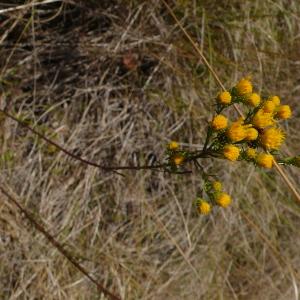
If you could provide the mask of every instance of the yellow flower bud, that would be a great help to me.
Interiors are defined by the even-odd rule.
[[[171,150],[175,150],[179,148],[179,144],[175,141],[171,141],[168,146],[169,149]]]
[[[246,140],[251,141],[256,140],[258,136],[258,131],[254,128],[248,128],[246,131]]]
[[[226,133],[227,137],[233,142],[237,142],[242,140],[246,138],[246,128],[243,126],[242,121],[238,120],[238,121],[232,123],[232,124],[228,129]]]
[[[220,194],[216,196],[216,200],[217,204],[224,208],[228,207],[229,206],[231,202],[231,198],[228,194],[224,193],[220,193]]]
[[[223,153],[224,157],[228,159],[228,160],[235,161],[238,159],[240,153],[240,149],[238,147],[231,144],[226,144],[223,150]]]
[[[253,90],[252,84],[250,80],[246,78],[244,78],[240,80],[236,86],[236,89],[239,95],[244,96],[244,95],[252,93],[252,88]]]
[[[267,99],[271,101],[276,105],[274,106],[279,106],[280,104],[280,98],[277,96],[272,96]]]
[[[246,152],[247,156],[250,158],[255,158],[257,154],[256,149],[252,148],[248,148]]]
[[[274,159],[273,155],[264,153],[260,153],[256,158],[256,161],[258,165],[265,168],[270,168],[268,169],[272,168],[273,163]]]
[[[264,109],[262,110],[266,113],[273,113],[276,107],[275,103],[273,101],[267,100],[264,104],[262,109]]]
[[[254,116],[252,120],[252,123],[255,127],[260,128],[264,128],[266,127],[274,124],[273,114],[271,113],[264,112],[262,109],[259,109]]]
[[[214,190],[219,192],[220,191],[222,190],[222,183],[220,181],[216,181],[212,183],[212,186]]]
[[[226,117],[220,114],[216,116],[212,119],[211,125],[214,130],[221,130],[226,128],[227,126],[228,121]]]
[[[225,91],[221,92],[218,96],[217,101],[222,104],[227,104],[231,103],[231,99],[232,99],[231,95],[228,91]]]
[[[291,109],[289,105],[281,105],[283,106],[279,106],[277,111],[276,116],[277,117],[280,119],[287,119],[291,117],[292,113]]]
[[[264,130],[260,137],[261,143],[263,146],[270,150],[275,149],[279,149],[284,140],[285,137],[283,131],[280,129],[275,127],[271,127]]]
[[[177,166],[182,164],[184,160],[184,156],[180,154],[175,155],[173,158],[173,162],[174,160],[175,165],[177,165]]]
[[[254,107],[257,107],[260,103],[261,100],[260,95],[257,94],[257,93],[253,93],[251,94],[248,96],[247,96],[246,100],[248,104]]]
[[[207,215],[211,212],[211,205],[206,201],[202,199],[198,199],[197,202],[197,207],[200,214]]]

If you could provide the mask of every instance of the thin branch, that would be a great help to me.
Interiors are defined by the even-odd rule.
[[[113,300],[120,300],[120,298],[112,293],[101,284],[94,278],[90,275],[88,271],[75,260],[72,256],[41,224],[37,222],[30,212],[25,208],[8,192],[0,185],[0,191],[17,207],[39,232],[43,234],[50,243],[76,268],[82,273],[92,282],[97,286],[98,290],[106,296]]]
[[[81,157],[72,153],[71,152],[55,142],[51,140],[41,133],[31,127],[24,122],[15,117],[6,111],[1,109],[0,108],[0,112],[7,116],[9,118],[13,120],[42,139],[48,143],[54,146],[59,150],[76,160],[81,162],[81,163],[95,167],[96,167],[105,171],[111,171],[115,172],[117,170],[135,170],[160,169],[165,168],[170,165],[168,164],[151,165],[137,166],[115,166],[109,167],[84,159]],[[123,175],[117,172],[116,172],[117,174],[121,175]]]

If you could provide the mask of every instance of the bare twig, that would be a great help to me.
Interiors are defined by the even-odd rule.
[[[159,169],[164,168],[168,166],[168,164],[151,165],[137,166],[112,166],[110,167],[99,164],[85,159],[79,156],[74,154],[60,145],[53,141],[48,138],[36,130],[4,110],[0,109],[1,114],[2,113],[22,126],[36,135],[40,138],[44,140],[48,143],[54,146],[61,151],[67,155],[80,162],[87,165],[92,165],[90,166],[96,167],[105,171],[111,171],[115,172],[117,170],[138,170],[155,169]],[[121,175],[123,175],[117,172],[116,172],[117,174]]]

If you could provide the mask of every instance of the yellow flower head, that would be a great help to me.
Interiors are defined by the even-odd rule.
[[[289,105],[281,105],[283,106],[279,106],[277,111],[276,116],[277,117],[280,119],[287,119],[291,117],[292,113],[291,109]]]
[[[267,99],[271,101],[276,105],[274,106],[279,106],[280,104],[280,98],[277,96],[272,96]]]
[[[285,137],[283,131],[280,129],[275,127],[271,127],[264,130],[260,137],[261,139],[261,144],[269,150],[275,149],[279,149],[284,140]]]
[[[248,96],[247,96],[246,100],[248,104],[254,107],[257,107],[260,103],[261,100],[260,95],[257,94],[257,93],[253,93],[251,94]]]
[[[252,148],[248,148],[246,152],[247,156],[250,158],[255,158],[257,154],[256,149]]]
[[[228,121],[226,117],[224,115],[218,114],[220,115],[215,116],[212,121],[211,124],[212,128],[215,130],[221,130],[226,128],[227,126]]]
[[[276,107],[275,103],[273,101],[269,100],[267,100],[264,104],[262,109],[264,109],[262,110],[266,113],[273,113]]]
[[[259,109],[254,116],[252,120],[252,123],[255,127],[260,128],[264,128],[266,127],[274,124],[273,114],[271,113],[264,112],[262,109]]]
[[[231,198],[228,194],[224,193],[221,193],[216,196],[216,201],[219,206],[220,204],[220,206],[225,208],[229,206],[231,202]]]
[[[179,148],[179,146],[178,142],[174,141],[171,141],[168,146],[169,149],[171,150],[175,150]]]
[[[253,90],[252,84],[250,80],[246,78],[244,78],[240,80],[236,86],[236,89],[239,95],[244,96],[244,95],[252,93],[252,88]]]
[[[222,189],[222,183],[220,181],[216,181],[212,183],[212,186],[214,190],[220,192]]]
[[[207,215],[211,212],[211,205],[206,201],[202,199],[198,199],[197,202],[197,207],[200,214]]]
[[[232,124],[228,129],[226,133],[227,137],[233,142],[237,142],[242,140],[246,138],[247,132],[246,134],[246,129],[244,125],[242,120],[238,120],[238,121],[232,123]]]
[[[238,159],[240,153],[240,149],[238,147],[231,144],[226,144],[223,150],[223,153],[224,157],[228,159],[228,160],[235,161]]]
[[[228,91],[224,91],[219,94],[217,99],[219,103],[223,104],[227,104],[231,103],[231,99],[232,99],[231,95]]]
[[[267,168],[272,168],[273,162],[274,160],[273,155],[264,153],[261,153],[257,155],[256,160],[257,164],[262,167]]]
[[[174,160],[175,165],[177,165],[177,166],[182,164],[184,160],[184,156],[180,154],[175,155],[173,158],[173,162]]]
[[[246,140],[248,141],[252,141],[257,139],[258,135],[258,131],[254,128],[248,128],[246,131]]]

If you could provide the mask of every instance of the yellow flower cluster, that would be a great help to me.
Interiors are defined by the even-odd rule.
[[[234,87],[227,91],[220,92],[216,97],[215,114],[210,122],[203,148],[195,151],[182,150],[178,142],[172,141],[168,144],[166,152],[167,158],[166,171],[177,173],[179,168],[184,172],[192,172],[184,167],[190,163],[194,163],[195,169],[200,172],[204,181],[204,186],[201,190],[201,194],[205,192],[209,199],[197,198],[196,204],[198,212],[203,215],[210,214],[214,206],[226,208],[231,204],[232,200],[230,196],[222,190],[222,183],[218,181],[211,181],[212,175],[207,174],[199,159],[210,157],[224,158],[230,161],[245,161],[263,168],[271,169],[275,161],[276,150],[279,150],[285,139],[285,134],[278,124],[279,120],[286,120],[290,118],[292,114],[291,108],[287,105],[282,105],[279,97],[275,95],[265,99],[254,91],[250,78],[242,78]],[[241,103],[246,106],[248,110],[244,117],[236,120],[231,120],[225,116],[224,111],[232,105]],[[300,156],[281,159],[276,158],[278,163],[300,166]]]
[[[281,129],[276,126],[277,120],[282,119],[287,119],[291,117],[291,108],[287,105],[280,105],[280,98],[277,96],[271,96],[268,100],[264,102],[262,107],[255,113],[252,119],[252,123],[255,127],[261,131],[259,137],[259,139],[261,146],[268,150],[278,150],[285,139],[285,135]]]
[[[183,164],[185,157],[183,152],[179,150],[179,143],[175,141],[172,141],[168,144],[167,149],[168,149],[170,162],[177,167]]]
[[[257,127],[258,128],[263,128],[274,125],[276,123],[276,119],[281,120],[285,120],[291,117],[292,113],[292,112],[289,105],[278,105],[280,104],[280,100],[278,96],[273,96],[263,103],[263,105],[254,115],[252,121],[253,125]]]
[[[222,191],[222,183],[218,181],[213,181],[215,182],[209,182],[209,189],[208,193],[210,196],[210,201],[207,201],[201,198],[198,198],[196,202],[197,209],[200,214],[206,215],[210,213],[212,209],[212,206],[215,205],[225,208],[229,206],[231,204],[232,200],[230,196],[226,193]]]
[[[231,142],[237,142],[241,141],[245,139],[249,141],[252,141],[257,139],[258,135],[258,131],[254,128],[252,128],[252,124],[244,124],[244,120],[242,118],[237,121],[232,123],[232,124],[228,129],[226,133]]]
[[[291,117],[292,111],[288,105],[281,105],[281,101],[279,97],[275,95],[263,100],[260,95],[254,92],[250,78],[243,78],[229,91],[224,91],[219,94],[217,98],[217,114],[211,122],[211,128],[218,133],[217,139],[219,140],[219,150],[225,158],[231,161],[242,160],[243,159],[254,162],[258,165],[267,168],[272,167],[274,157],[270,154],[263,153],[257,154],[256,149],[260,147],[265,150],[278,150],[286,138],[283,131],[279,128],[277,124],[279,120],[285,120]],[[221,112],[233,103],[242,103],[251,107],[245,119],[241,118],[231,123]]]
[[[257,153],[256,149],[250,147],[246,150],[246,154],[248,158],[254,162],[259,166],[265,168],[272,168],[274,159],[273,155],[265,153]]]

